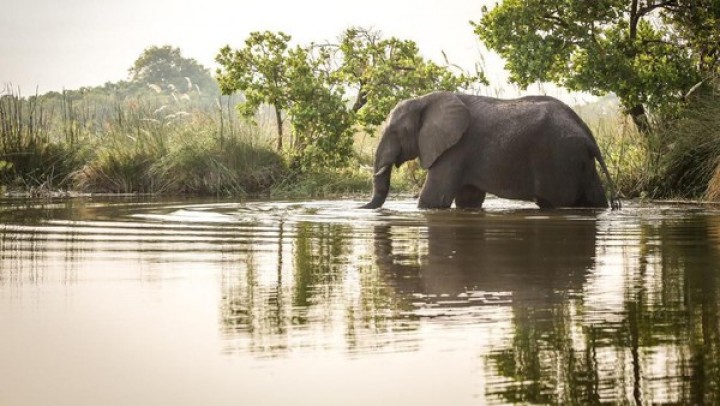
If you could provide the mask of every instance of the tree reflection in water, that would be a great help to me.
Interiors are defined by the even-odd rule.
[[[298,223],[291,226],[281,224],[279,243],[273,252],[257,252],[249,256],[238,272],[229,272],[223,283],[222,324],[224,333],[242,340],[233,344],[250,347],[230,348],[229,351],[251,351],[267,356],[280,356],[292,350],[303,348],[343,348],[353,352],[381,349],[391,343],[395,351],[414,345],[390,337],[413,327],[413,323],[395,318],[394,310],[397,306],[392,289],[385,284],[376,268],[363,263],[368,257],[361,252],[366,241],[354,234],[354,229],[347,225],[315,223]]]
[[[674,213],[647,218],[631,212],[613,217],[590,212],[462,213],[464,212],[424,212],[420,220],[379,222],[369,225],[300,222],[284,224],[276,249],[258,250],[223,281],[222,328],[232,344],[228,351],[253,352],[260,356],[280,356],[301,348],[338,349],[359,356],[374,351],[419,351],[428,336],[426,327],[460,328],[495,322],[507,315],[512,329],[496,336],[481,337],[491,349],[483,352],[484,393],[488,401],[552,404],[649,403],[717,404],[720,391],[718,293],[720,217]]]

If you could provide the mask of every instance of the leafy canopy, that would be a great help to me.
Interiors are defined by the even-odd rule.
[[[264,103],[271,105],[281,110],[285,110],[289,107],[290,99],[287,89],[290,84],[288,69],[293,57],[289,49],[290,36],[282,32],[276,33],[266,31],[264,32],[254,32],[246,39],[244,48],[236,50],[231,49],[228,45],[222,48],[215,60],[222,66],[217,72],[217,80],[223,94],[230,94],[240,90],[244,93],[245,101],[237,107],[239,111],[244,117],[252,118],[259,107]]]
[[[710,73],[717,74],[720,42],[720,2],[712,0],[505,0],[489,11],[483,7],[484,17],[474,25],[477,34],[488,46],[506,59],[512,81],[524,87],[536,81],[552,82],[572,90],[585,91],[598,95],[613,92],[619,97],[625,109],[637,119],[648,109],[657,114],[663,114],[675,111],[688,91]]]
[[[454,91],[461,88],[467,88],[474,82],[488,83],[480,71],[474,77],[463,73],[455,74],[448,67],[439,65],[422,57],[415,41],[403,40],[393,37],[384,39],[379,32],[357,27],[346,29],[340,38],[340,43],[334,49],[339,68],[332,73],[333,79],[356,92],[356,97],[352,109],[357,115],[357,122],[370,131],[376,126],[382,123],[388,113],[400,100],[420,95],[436,90],[445,90]]]
[[[481,73],[474,76],[453,73],[448,67],[440,66],[423,58],[414,42],[395,38],[383,39],[379,33],[361,28],[350,28],[343,33],[338,44],[311,44],[305,47],[288,45],[292,37],[284,33],[262,32],[251,33],[243,48],[234,50],[227,46],[221,49],[215,60],[221,65],[217,72],[217,79],[224,94],[243,91],[246,101],[238,106],[239,112],[250,119],[264,103],[274,107],[278,129],[278,149],[282,149],[283,119],[289,119],[292,131],[291,153],[295,162],[303,169],[345,165],[352,154],[352,135],[358,126],[370,131],[380,124],[398,101],[435,90],[454,90],[468,86],[475,81],[485,81]]]
[[[289,45],[291,37],[284,32],[252,32],[242,49],[234,50],[227,46],[221,49],[215,60],[222,66],[217,72],[217,79],[223,93],[227,94],[239,91],[244,93],[245,101],[237,106],[239,113],[246,118],[252,118],[263,104],[271,105],[275,112],[278,136],[277,149],[283,150],[283,129],[284,115],[290,118],[293,136],[291,153],[296,164],[303,168],[315,164],[323,166],[342,166],[350,155],[352,145],[349,133],[352,124],[349,114],[345,109],[341,89],[331,85],[328,73],[321,69],[322,58],[313,58],[307,49],[297,46],[293,48]]]

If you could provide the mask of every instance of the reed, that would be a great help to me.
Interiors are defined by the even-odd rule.
[[[663,119],[661,123],[656,123],[649,134],[640,134],[629,120],[617,114],[605,116],[596,121],[588,120],[620,191],[627,197],[639,196],[658,199],[701,199],[720,200],[720,170],[718,166],[720,154],[720,101],[717,84],[705,86],[691,97],[686,107],[674,117]]]
[[[718,164],[720,157],[720,96],[720,86],[716,83],[714,87],[709,87],[695,96],[681,118],[670,123],[658,133],[659,142],[663,145],[657,182],[658,195],[662,197],[697,198],[704,198],[715,201],[720,200],[720,171]]]
[[[273,152],[269,145],[270,133],[262,127],[234,119],[234,112],[219,109],[213,113],[205,111],[174,111],[158,106],[135,105],[130,107],[118,107],[117,117],[122,117],[111,123],[99,147],[99,153],[79,171],[74,174],[75,186],[84,191],[136,192],[172,194],[235,195],[255,194],[270,187],[286,170],[281,156]]]
[[[640,133],[630,119],[617,112],[601,116],[585,119],[594,135],[611,175],[612,180],[616,188],[621,195],[627,198],[642,196],[646,195],[648,186],[652,180],[651,176],[656,169],[656,163],[653,159],[653,155],[646,137]],[[601,175],[601,179],[605,182],[605,178]]]
[[[77,164],[83,151],[71,144],[55,142],[54,126],[58,118],[53,109],[47,107],[45,98],[37,95],[27,98],[21,96],[19,90],[7,86],[0,94],[0,160],[3,164],[0,169],[0,184],[21,186],[26,188],[33,187],[57,188],[66,185],[68,176]]]
[[[0,97],[0,184],[25,190],[40,187],[50,189],[71,188],[78,191],[120,193],[189,193],[227,195],[254,193],[270,188],[286,171],[282,157],[272,151],[268,144],[271,135],[264,127],[240,121],[233,107],[237,102],[237,97],[223,97],[211,103],[146,94],[130,97],[93,90],[61,92],[26,98],[8,86]]]

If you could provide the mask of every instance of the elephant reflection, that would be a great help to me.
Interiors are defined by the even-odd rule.
[[[438,302],[444,315],[446,307],[474,306],[476,302],[460,298],[474,296],[500,296],[503,304],[505,295],[509,295],[513,330],[510,345],[495,348],[488,356],[497,373],[518,384],[486,389],[488,394],[501,397],[506,401],[548,404],[561,403],[582,404],[597,398],[597,386],[587,385],[587,377],[597,377],[596,363],[587,362],[585,354],[574,355],[578,349],[567,345],[574,341],[571,333],[574,320],[571,292],[581,291],[588,271],[595,266],[596,219],[584,213],[576,216],[560,213],[541,218],[529,218],[522,213],[502,215],[437,212],[426,214],[427,227],[427,250],[413,258],[399,248],[413,244],[397,242],[408,231],[390,226],[377,228],[374,248],[378,267],[399,294],[408,297],[406,307],[425,306],[417,303],[419,297]],[[561,398],[547,387],[563,387],[570,396]],[[586,345],[578,351],[592,351],[593,345]],[[559,370],[566,379],[557,380]]]
[[[437,294],[455,295],[471,290],[512,292],[515,301],[554,292],[580,288],[585,280],[586,271],[594,266],[596,234],[596,222],[594,217],[570,217],[566,214],[528,220],[522,213],[499,216],[475,214],[471,217],[461,214],[435,212],[426,214],[427,224],[427,252],[412,264],[402,259],[408,255],[393,249],[393,234],[396,230],[391,226],[376,227],[375,249],[377,265],[390,279],[397,289],[406,293]]]

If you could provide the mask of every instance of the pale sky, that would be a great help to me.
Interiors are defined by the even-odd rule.
[[[445,51],[449,60],[473,72],[475,63],[482,62],[493,88],[487,94],[496,93],[503,88],[501,96],[513,97],[516,92],[503,84],[506,78],[501,58],[484,51],[469,22],[479,20],[483,3],[491,7],[497,0],[362,0],[358,1],[326,0],[240,0],[236,1],[214,0],[195,1],[142,0],[4,0],[4,12],[0,14],[0,84],[20,86],[23,95],[34,94],[37,86],[41,92],[99,85],[109,81],[127,79],[128,69],[144,49],[152,45],[172,45],[180,48],[184,56],[193,58],[214,71],[214,58],[221,46],[241,47],[248,33],[261,30],[282,31],[292,35],[294,44],[333,41],[349,26],[372,27],[385,35],[414,40],[426,57],[442,63],[441,51]],[[552,87],[544,87],[545,93],[557,95]]]

